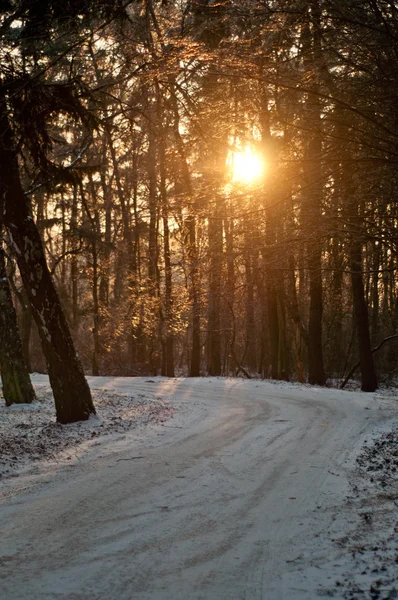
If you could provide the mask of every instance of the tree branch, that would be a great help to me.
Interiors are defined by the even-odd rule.
[[[383,345],[387,342],[398,338],[398,333],[393,335],[385,338],[381,341],[379,345],[372,349],[371,352],[372,354],[376,352],[381,349]],[[340,389],[343,389],[346,385],[351,377],[352,377],[356,370],[360,365],[360,362],[357,362],[352,368],[340,386]]]

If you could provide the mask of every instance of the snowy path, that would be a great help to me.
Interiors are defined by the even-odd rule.
[[[152,426],[144,436],[133,432],[111,452],[109,448],[92,448],[84,460],[58,470],[35,487],[32,482],[0,505],[0,596],[2,600],[210,600],[307,599],[318,596],[315,590],[326,583],[333,562],[340,562],[330,538],[345,528],[350,517],[341,509],[347,489],[346,473],[352,468],[354,456],[374,427],[382,427],[393,414],[391,401],[369,395],[252,381],[225,379],[166,380],[89,378],[91,387],[121,391],[132,390],[172,397],[181,412],[163,426]]]

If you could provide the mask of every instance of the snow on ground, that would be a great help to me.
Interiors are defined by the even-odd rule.
[[[46,376],[33,377],[40,402],[30,407],[0,409],[0,458],[10,470],[0,482],[0,520],[3,532],[0,538],[0,597],[5,600],[86,600],[176,600],[305,600],[330,596],[338,600],[389,600],[398,596],[398,459],[397,398],[390,392],[367,394],[286,383],[215,378],[184,379],[146,378],[89,378],[99,416],[82,424],[56,425]]]
[[[54,402],[52,392],[47,380],[42,376],[34,375],[33,380],[38,401],[28,404],[15,404],[10,407],[6,407],[0,391],[0,478],[16,476],[23,471],[54,461],[59,465],[67,460],[73,460],[89,447],[101,445],[103,436],[112,436],[113,441],[123,439],[121,435],[138,427],[156,423],[164,423],[175,414],[176,410],[165,397],[156,397],[147,393],[116,393],[107,389],[93,389],[93,397],[97,414],[85,422],[63,425],[56,423]]]
[[[392,431],[376,435],[376,439],[366,441],[366,445],[356,460],[358,466],[350,478],[351,490],[343,509],[348,513],[356,513],[357,517],[354,527],[334,540],[348,556],[348,563],[338,569],[334,588],[330,590],[332,596],[335,589],[343,589],[345,598],[354,599],[387,600],[398,597],[398,429],[396,426]]]

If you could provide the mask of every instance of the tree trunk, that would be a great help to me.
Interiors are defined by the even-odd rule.
[[[106,144],[103,142],[102,157],[102,168],[100,173],[100,177],[105,213],[105,226],[103,252],[103,256],[102,260],[104,265],[102,270],[99,287],[99,301],[103,306],[108,307],[109,303],[110,278],[111,262],[112,230],[112,199],[110,187],[108,186],[106,176],[107,163],[106,152]]]
[[[234,368],[234,361],[231,350],[230,339],[230,305],[234,311],[235,285],[235,281],[236,277],[234,261],[234,222],[232,218],[228,217],[224,221],[224,231],[226,251],[226,264],[227,274],[225,294],[223,326],[225,331],[224,374],[230,374],[231,368]],[[230,204],[228,204],[226,208],[226,212],[228,215],[230,208]]]
[[[35,394],[24,359],[21,341],[18,328],[16,314],[12,301],[11,291],[7,277],[4,254],[3,250],[0,245],[0,336],[1,340],[0,349],[0,364],[3,394],[7,406],[17,403],[31,403],[35,398]]]
[[[165,144],[163,124],[163,107],[158,84],[157,87],[158,121],[160,132],[158,143],[159,151],[160,192],[162,219],[163,225],[163,243],[164,265],[165,290],[164,295],[164,338],[162,335],[162,374],[170,377],[174,377],[174,340],[172,327],[173,307],[172,282],[172,272],[170,242],[169,217],[169,211],[166,181],[166,159]]]
[[[158,149],[157,138],[158,132],[156,128],[156,108],[151,102],[152,90],[148,90],[149,99],[148,116],[148,144],[147,167],[149,194],[148,200],[149,214],[148,251],[148,285],[152,288],[151,292],[155,293],[156,285],[155,286],[158,264],[158,249],[157,232],[158,214],[157,181],[156,172]]]
[[[345,214],[350,228],[348,253],[351,276],[352,291],[354,308],[354,315],[357,332],[362,386],[362,391],[369,392],[375,391],[378,386],[371,346],[368,309],[365,293],[363,277],[362,255],[363,235],[363,217],[360,202],[357,195],[357,185],[352,168],[348,161],[348,151],[343,156],[344,161],[342,169],[342,177],[344,189],[344,198]]]
[[[78,274],[79,270],[78,265],[78,258],[75,253],[71,258],[71,272],[72,294],[72,327],[75,331],[78,326],[79,311],[78,310]],[[76,240],[76,236],[78,224],[77,222],[78,212],[78,189],[76,184],[73,190],[73,197],[71,214],[70,227],[72,234],[72,250],[76,250],[77,246]]]
[[[170,102],[173,114],[173,121],[172,126],[178,155],[185,192],[190,205],[190,212],[185,220],[184,227],[186,232],[187,250],[190,264],[191,300],[191,325],[192,345],[190,357],[189,372],[189,377],[196,377],[200,375],[201,357],[200,332],[201,313],[200,298],[199,254],[197,245],[196,204],[193,194],[191,179],[184,143],[179,130],[180,119],[177,100],[173,89],[170,98]],[[174,82],[170,78],[170,82],[174,87]]]
[[[279,340],[279,332],[278,309],[276,288],[273,279],[273,274],[269,267],[266,273],[266,284],[267,306],[267,315],[268,329],[270,344],[271,372],[271,379],[279,379],[278,366]]]
[[[321,177],[322,140],[321,135],[321,109],[319,95],[318,69],[314,69],[314,59],[319,66],[319,58],[321,53],[320,40],[320,14],[317,0],[310,2],[311,10],[309,17],[312,23],[313,30],[306,24],[303,35],[303,45],[306,56],[305,61],[309,78],[314,78],[310,85],[312,92],[308,94],[306,105],[307,118],[312,130],[308,134],[308,140],[305,156],[304,172],[305,192],[302,211],[303,225],[308,230],[307,255],[309,278],[309,294],[310,298],[308,332],[309,339],[308,350],[308,380],[310,384],[325,385],[326,381],[323,362],[322,326],[323,306],[322,272],[321,207],[323,189]]]
[[[253,223],[249,223],[245,233],[245,254],[244,259],[245,269],[246,301],[245,320],[247,351],[245,363],[249,373],[255,373],[257,365],[256,344],[255,310],[254,289],[254,265],[255,259],[252,247],[256,245],[253,241],[256,234]]]
[[[13,247],[20,272],[39,331],[55,401],[57,421],[61,423],[69,423],[81,420],[87,420],[95,411],[90,392],[80,361],[76,353],[68,325],[47,266],[43,245],[38,231],[33,219],[29,201],[23,192],[13,137],[8,118],[6,103],[4,97],[0,102],[0,208],[9,237]]]
[[[379,276],[381,252],[380,251],[380,243],[373,246],[373,259],[372,292],[372,301],[371,324],[371,334],[373,345],[378,341],[380,334],[380,317],[379,294]]]
[[[148,184],[148,207],[149,211],[148,236],[148,258],[147,291],[151,297],[155,298],[159,301],[160,292],[159,287],[159,271],[158,260],[159,256],[158,245],[158,229],[159,225],[157,168],[158,150],[157,137],[159,133],[157,126],[157,121],[156,106],[152,100],[152,95],[155,91],[148,87],[148,106],[147,110],[148,126],[147,134],[148,138],[147,168]],[[153,330],[149,337],[149,361],[151,373],[156,375],[160,356],[159,345],[159,341]]]
[[[271,205],[266,212],[266,246],[264,254],[266,307],[266,317],[268,330],[269,346],[269,351],[271,372],[270,374],[272,379],[278,379],[279,329],[278,313],[277,292],[275,278],[275,252],[274,247],[276,240],[276,219],[275,208]],[[266,88],[262,85],[259,91],[261,103],[260,119],[262,143],[265,151],[271,140],[270,116],[269,105],[269,100]],[[275,190],[275,181],[269,181],[269,188]],[[262,353],[264,358],[265,354],[263,341],[263,349]],[[269,375],[269,369],[267,364],[267,375]],[[262,74],[262,66],[259,73]]]
[[[174,377],[174,341],[171,322],[172,318],[173,299],[172,294],[172,280],[171,259],[167,207],[164,205],[163,219],[164,241],[165,282],[165,304],[166,324],[165,347],[165,376]]]
[[[25,363],[30,374],[32,371],[30,356],[30,342],[32,330],[32,313],[26,293],[23,288],[21,295],[21,308],[22,312],[21,325],[21,336],[22,348],[24,356]]]
[[[99,367],[101,350],[100,337],[100,318],[99,285],[98,240],[101,240],[101,236],[98,211],[97,208],[98,204],[96,191],[93,179],[91,174],[89,174],[89,182],[91,190],[91,196],[94,207],[94,216],[92,215],[85,196],[83,185],[80,183],[80,193],[82,204],[92,227],[91,238],[92,268],[92,278],[93,318],[93,325],[92,329],[93,339],[92,372],[92,376],[99,376]]]
[[[210,269],[209,278],[209,303],[208,326],[208,374],[211,376],[217,376],[221,375],[221,288],[222,266],[223,243],[222,236],[222,221],[219,217],[219,201],[217,198],[214,215],[209,218],[208,234],[209,238]]]
[[[200,339],[200,302],[199,279],[199,262],[196,238],[196,218],[192,215],[186,219],[186,227],[188,231],[188,252],[190,260],[191,276],[192,317],[192,348],[189,373],[190,377],[196,377],[200,375],[201,352]]]
[[[357,240],[353,240],[350,250],[350,263],[352,287],[353,299],[358,337],[361,377],[362,383],[361,390],[367,392],[374,392],[377,388],[377,380],[371,348],[368,312],[364,291],[362,267],[362,258],[361,243]]]

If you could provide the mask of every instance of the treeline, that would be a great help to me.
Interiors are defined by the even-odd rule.
[[[342,378],[359,361],[363,390],[375,390],[379,379],[394,375],[397,356],[395,337],[374,355],[371,349],[397,332],[397,207],[396,199],[398,140],[398,10],[394,1],[326,0],[291,1],[223,0],[104,2],[26,2],[10,0],[1,11],[0,183],[7,192],[3,196],[4,249],[8,257],[7,273],[16,303],[24,357],[31,370],[42,370],[45,362],[38,350],[40,336],[50,377],[57,380],[72,355],[72,336],[85,368],[94,374],[129,375],[255,375],[325,384],[327,377]],[[264,177],[240,182],[231,171],[234,153],[248,147],[268,165]],[[70,367],[70,384],[76,388],[73,372],[82,372],[77,362]]]

